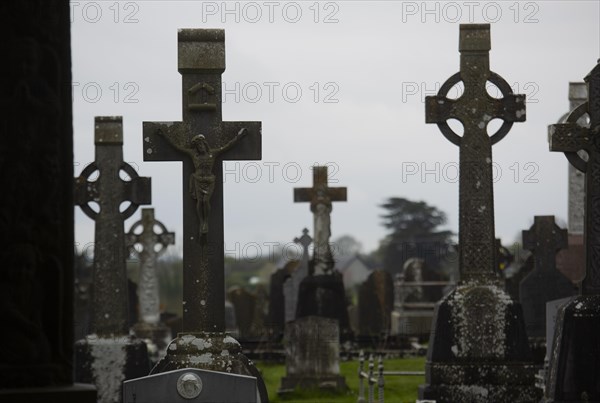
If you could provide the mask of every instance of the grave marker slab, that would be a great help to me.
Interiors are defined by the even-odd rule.
[[[282,378],[279,393],[284,394],[292,391],[296,388],[307,389],[317,389],[341,392],[347,391],[345,379],[339,372],[339,327],[336,319],[313,316],[301,317],[287,324],[285,330],[286,348],[286,376]]]
[[[535,369],[532,364],[521,308],[504,292],[497,274],[496,245],[494,227],[492,165],[492,145],[501,140],[510,130],[514,122],[525,121],[525,96],[513,94],[509,84],[489,68],[490,24],[460,24],[460,71],[448,79],[441,87],[437,96],[426,98],[426,122],[436,124],[446,138],[459,147],[459,268],[462,278],[455,289],[437,304],[434,316],[426,366],[426,384],[419,387],[419,399],[432,399],[440,402],[523,402],[539,400],[539,392],[534,386]],[[456,100],[447,98],[448,91],[461,80],[464,85],[464,94]],[[447,119],[458,119],[465,129],[462,137],[456,134],[447,123]],[[489,136],[486,129],[489,122],[495,118],[503,119],[503,123],[496,133]],[[495,84],[503,95],[501,99],[492,98],[486,91],[487,81]]]
[[[358,307],[359,311],[359,322],[360,336],[377,337],[386,336],[390,334],[391,326],[391,318],[394,302],[394,287],[392,278],[389,272],[381,270],[375,270],[369,276],[365,282],[360,286]]]
[[[223,122],[221,111],[221,76],[225,68],[225,35],[222,29],[181,29],[178,33],[178,69],[182,76],[182,106],[183,120],[179,122],[143,122],[144,157],[145,161],[182,161],[183,201],[183,331],[168,347],[166,356],[153,368],[152,374],[192,366],[202,369],[224,371],[257,377],[262,402],[268,401],[266,390],[257,369],[241,352],[241,347],[237,341],[224,333],[225,329],[223,194],[222,162],[226,160],[259,160],[261,156],[261,122]]]
[[[139,205],[151,203],[150,178],[140,177],[132,166],[123,161],[123,134],[121,117],[95,117],[95,161],[83,169],[79,177],[75,179],[75,202],[87,216],[95,221],[95,242],[93,272],[94,285],[93,311],[91,327],[93,334],[76,343],[75,376],[79,382],[95,384],[98,390],[98,401],[104,403],[118,402],[121,394],[120,381],[147,375],[150,367],[146,345],[142,340],[129,336],[128,308],[129,302],[126,266],[126,251],[124,221],[136,211]],[[120,212],[120,204],[125,201],[131,202],[128,207]],[[127,174],[131,180],[121,180],[120,172]],[[97,203],[99,210],[95,211],[89,204],[93,202]],[[97,171],[99,175],[96,181],[89,179]]]
[[[168,246],[175,244],[175,236],[173,232],[169,232],[161,221],[155,219],[154,208],[142,208],[142,219],[133,224],[126,236],[127,244],[131,253],[140,259],[140,270],[137,290],[139,301],[140,321],[134,325],[132,330],[137,337],[145,340],[149,345],[153,363],[165,354],[167,345],[171,339],[171,333],[169,327],[160,321],[160,304],[159,285],[156,270],[156,264],[158,257],[164,253]]]
[[[123,403],[186,403],[192,401],[196,403],[254,403],[258,402],[256,378],[247,376],[190,368],[185,368],[123,382]]]
[[[523,247],[531,251],[534,256],[534,270],[521,281],[519,294],[528,336],[532,338],[544,338],[546,327],[545,319],[546,317],[545,310],[546,302],[574,295],[575,291],[573,284],[561,273],[556,269],[555,258],[557,250],[567,247],[567,231],[558,227],[555,223],[554,216],[535,216],[534,223],[530,229],[522,231]]]
[[[588,102],[580,105],[571,112],[564,123],[549,125],[550,150],[564,152],[570,163],[576,168],[585,174],[585,214],[584,229],[586,274],[581,284],[580,295],[574,298],[559,309],[545,392],[545,397],[547,402],[580,401],[600,401],[600,308],[600,206],[598,202],[600,195],[600,65],[599,62],[584,79],[588,89]],[[585,126],[579,122],[586,113],[589,117],[589,125]],[[588,157],[587,161],[577,153],[581,150],[586,150]]]

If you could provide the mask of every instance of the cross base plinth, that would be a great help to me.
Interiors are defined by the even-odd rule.
[[[161,358],[165,356],[167,347],[172,339],[171,329],[168,326],[161,322],[154,324],[139,322],[132,327],[132,330],[135,336],[143,340],[147,345],[150,360],[154,366]]]
[[[91,335],[75,343],[75,381],[81,383],[96,384],[99,403],[121,402],[121,385],[123,381],[148,375],[150,368],[150,363],[146,344],[142,340],[129,336],[102,337]]]
[[[535,374],[538,368],[531,361],[531,354],[520,304],[516,303],[498,285],[473,282],[463,282],[452,292],[439,302],[435,309],[426,367],[426,384],[419,387],[419,399],[427,399],[434,400],[438,403],[537,402],[541,397],[541,390],[535,387]]]
[[[582,295],[574,298],[558,310],[553,349],[549,366],[549,374],[547,382],[544,402],[548,403],[571,402],[600,402],[600,295]]]
[[[265,384],[258,370],[254,365],[242,352],[242,348],[238,341],[225,332],[200,332],[196,333],[179,333],[177,338],[168,345],[166,354],[152,370],[151,375],[184,368],[194,368],[256,377],[258,390],[262,403],[268,403],[268,397]]]

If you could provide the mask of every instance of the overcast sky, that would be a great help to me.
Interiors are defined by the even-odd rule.
[[[263,161],[225,163],[225,241],[227,254],[244,258],[257,252],[266,255],[274,243],[287,244],[307,226],[312,232],[312,217],[307,203],[293,203],[293,187],[312,187],[311,165],[328,163],[331,172],[330,185],[348,187],[348,202],[334,204],[332,216],[332,239],[348,233],[361,242],[365,253],[375,249],[386,233],[381,224],[381,203],[392,196],[425,201],[448,214],[447,229],[458,232],[458,148],[445,139],[435,125],[425,124],[424,95],[434,95],[441,84],[459,69],[458,35],[460,23],[491,23],[490,67],[513,86],[513,92],[527,95],[527,122],[515,124],[505,139],[493,147],[496,234],[506,245],[515,241],[521,230],[530,227],[535,215],[554,215],[567,225],[567,161],[563,154],[548,151],[547,128],[568,110],[568,82],[582,80],[600,57],[600,3],[596,1],[475,2],[347,1],[196,2],[187,1],[72,2],[72,43],[74,114],[75,175],[94,158],[93,129],[94,116],[122,115],[124,123],[124,157],[144,176],[152,177],[152,198],[157,217],[173,232],[181,249],[182,225],[182,186],[180,162],[144,162],[142,151],[142,121],[181,120],[181,76],[177,70],[177,29],[182,28],[224,28],[226,33],[226,70],[223,75],[223,120],[262,121]],[[80,249],[93,241],[93,222],[76,209],[76,240]],[[141,216],[139,211],[126,222],[126,230]]]

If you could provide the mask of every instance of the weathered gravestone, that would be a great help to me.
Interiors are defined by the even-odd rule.
[[[314,316],[305,316],[287,324],[285,330],[286,376],[281,379],[280,395],[290,392],[297,388],[304,389],[315,389],[328,390],[334,392],[342,392],[348,390],[344,377],[340,375],[339,366],[339,325],[336,319]]]
[[[588,89],[588,101],[573,110],[566,119],[565,123],[550,125],[549,130],[550,150],[564,152],[570,163],[576,168],[585,174],[585,202],[584,217],[585,261],[586,273],[580,288],[580,294],[559,309],[554,338],[553,350],[550,362],[545,397],[548,402],[600,401],[600,214],[600,127],[600,64],[599,62],[585,79]],[[579,119],[586,114],[589,116],[589,127],[582,126]],[[581,150],[586,150],[588,157],[587,162],[577,154]]]
[[[408,258],[404,263],[402,273],[398,274],[394,283],[394,310],[392,313],[392,335],[403,336],[427,337],[431,331],[431,325],[433,317],[435,304],[441,297],[437,297],[433,300],[427,298],[424,285],[428,285],[428,288],[436,287],[440,289],[445,285],[450,284],[447,282],[435,281],[424,282],[425,260],[417,257]]]
[[[189,367],[257,376],[262,403],[268,401],[266,389],[256,367],[242,354],[240,344],[225,333],[224,246],[222,161],[227,160],[255,160],[261,158],[261,122],[222,122],[221,117],[221,76],[225,68],[225,35],[223,30],[203,29],[183,29],[178,32],[178,69],[182,76],[183,122],[143,122],[144,157],[146,161],[182,161],[183,203],[183,331],[167,348],[167,355],[153,368],[152,374]]]
[[[248,376],[233,374],[190,368],[186,368],[167,372],[124,382],[123,387],[123,403],[186,403],[192,401],[196,403],[256,403],[260,402],[257,392],[256,378]]]
[[[121,381],[147,375],[150,369],[150,365],[146,344],[141,340],[129,335],[128,309],[129,303],[126,263],[126,249],[124,223],[142,204],[149,204],[151,200],[150,178],[140,177],[132,166],[123,161],[123,133],[121,117],[95,117],[95,161],[88,165],[75,180],[75,202],[89,218],[95,221],[95,241],[93,271],[94,285],[93,297],[92,334],[76,343],[76,380],[86,383],[93,383],[97,386],[99,402],[120,402]],[[120,211],[120,204],[125,201],[131,202],[125,210]],[[127,174],[131,180],[124,181],[120,176],[120,172]],[[98,204],[98,212],[89,205],[93,202]],[[97,172],[100,176],[94,181],[89,179]]]
[[[534,385],[535,369],[531,362],[531,356],[520,305],[512,301],[500,285],[500,278],[497,274],[496,243],[494,231],[492,164],[491,146],[499,141],[508,133],[514,122],[525,121],[525,96],[513,94],[509,85],[501,76],[489,70],[490,24],[460,25],[460,70],[443,84],[437,96],[426,98],[426,123],[435,123],[447,139],[459,147],[459,269],[462,277],[455,290],[437,304],[429,345],[426,369],[426,384],[419,387],[419,399],[433,399],[440,403],[473,402],[530,402],[539,399],[539,392]],[[464,94],[456,100],[447,98],[448,91],[461,80],[464,85]],[[499,130],[490,137],[485,128],[494,117],[504,121]],[[459,119],[464,127],[463,137],[459,136],[448,126],[447,119]],[[492,98],[486,91],[487,81],[496,85],[504,96],[500,99]]]
[[[556,269],[555,260],[556,252],[567,246],[567,231],[558,227],[555,223],[554,216],[535,216],[533,226],[528,230],[522,231],[523,247],[531,251],[534,257],[534,270],[525,277],[520,284],[519,295],[527,332],[534,357],[534,361],[538,364],[542,364],[545,356],[546,312],[546,302],[574,295],[576,290],[570,280]]]
[[[290,274],[289,278],[285,281],[284,286],[285,310],[285,322],[287,323],[296,319],[297,306],[298,302],[298,294],[301,282],[309,275],[309,247],[312,242],[312,238],[308,234],[308,229],[304,228],[302,237],[294,238],[294,243],[299,244],[302,249],[302,255],[298,266]]]
[[[236,320],[239,333],[239,340],[243,342],[248,341],[255,341],[260,339],[264,330],[264,326],[260,326],[264,323],[264,318],[261,318],[257,311],[258,303],[258,299],[256,295],[241,287],[236,287],[230,288],[227,294],[227,299],[231,302],[234,307]]]
[[[157,258],[164,253],[168,246],[175,243],[175,237],[173,232],[168,232],[163,223],[155,219],[154,208],[143,208],[141,220],[134,223],[127,234],[126,241],[131,253],[139,258],[140,264],[140,270],[138,283],[139,313],[140,321],[134,325],[132,331],[138,337],[146,341],[153,363],[166,354],[166,348],[171,339],[171,332],[169,327],[160,321],[160,305],[159,284],[156,269]]]
[[[276,270],[270,277],[270,285],[268,319],[268,326],[271,340],[275,342],[279,342],[283,336],[285,324],[286,306],[285,294],[284,287],[291,275],[291,273],[299,264],[299,262],[295,260],[286,261],[285,266]]]
[[[390,334],[391,326],[391,315],[394,303],[394,287],[392,278],[389,272],[381,270],[375,270],[369,276],[365,282],[360,286],[359,293],[359,332],[360,336],[376,337],[387,336]]]
[[[314,166],[313,171],[313,188],[294,188],[294,202],[310,202],[310,207],[314,217],[314,242],[313,257],[309,265],[309,275],[302,280],[299,288],[296,317],[313,316],[329,317],[338,320],[342,340],[353,338],[349,323],[343,279],[340,273],[334,270],[334,262],[330,242],[331,233],[330,218],[333,201],[347,201],[347,188],[328,188],[328,181],[327,166]]]
[[[1,52],[3,56],[0,78],[0,102],[2,113],[0,139],[0,313],[3,322],[0,337],[0,401],[13,403],[38,402],[50,403],[67,402],[87,403],[96,401],[96,392],[92,386],[73,385],[73,234],[73,170],[71,72],[70,31],[70,9],[68,0],[17,2],[3,2],[0,9]]]
[[[585,277],[585,267],[584,256],[585,256],[583,235],[584,223],[585,183],[585,174],[568,163],[568,248],[562,250],[557,253],[556,260],[557,269],[567,276],[573,282],[579,282]],[[587,101],[587,87],[585,82],[570,82],[569,87],[568,96],[570,105],[569,110],[573,110]],[[560,118],[559,123],[564,123],[569,114],[567,113]],[[586,116],[582,116],[579,121],[580,124],[585,125]],[[586,158],[585,153],[581,153],[582,158]]]

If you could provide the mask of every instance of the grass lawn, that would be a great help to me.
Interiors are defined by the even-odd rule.
[[[260,362],[254,362],[261,371],[268,391],[270,402],[303,403],[356,403],[358,395],[358,360],[341,362],[340,367],[341,375],[345,376],[346,382],[350,390],[344,395],[326,395],[317,390],[309,391],[297,391],[292,396],[280,397],[277,393],[280,384],[280,380],[285,374],[285,365]],[[419,385],[424,383],[424,376],[386,376],[385,381],[385,401],[392,403],[414,403],[417,398],[417,389]],[[384,360],[384,371],[424,371],[425,357],[394,359]],[[365,396],[368,391],[365,386]]]

